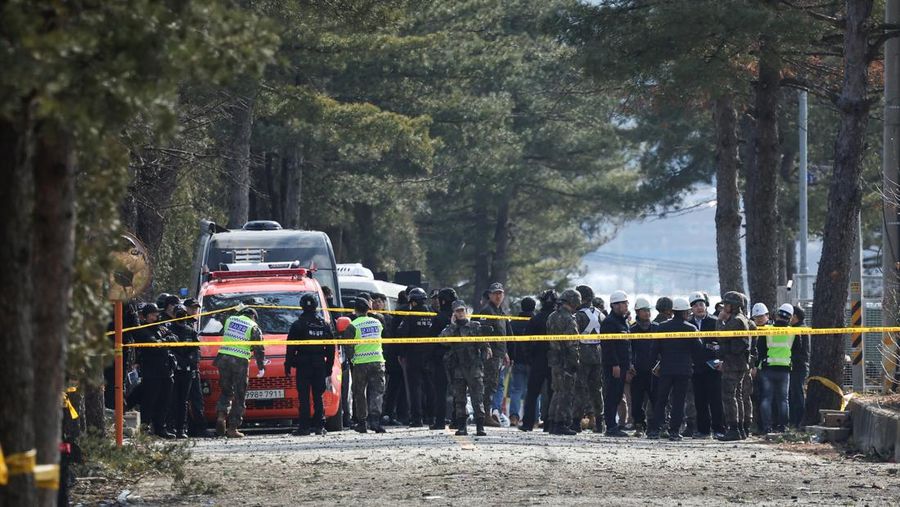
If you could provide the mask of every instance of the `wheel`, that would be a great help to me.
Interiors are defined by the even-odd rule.
[[[342,404],[339,403],[338,410],[335,415],[326,419],[325,429],[330,432],[341,431],[343,428],[343,409]]]

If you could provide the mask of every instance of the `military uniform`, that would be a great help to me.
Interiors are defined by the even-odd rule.
[[[724,420],[729,432],[740,432],[740,426],[745,419],[745,411],[752,412],[752,408],[747,405],[749,396],[745,396],[745,383],[749,376],[750,341],[748,337],[734,337],[730,338],[720,338],[720,357],[722,361],[722,396]],[[717,331],[745,331],[750,329],[751,322],[742,313],[738,313],[725,320],[717,320]]]
[[[264,349],[260,346],[252,346],[248,345],[226,345],[220,347],[213,364],[218,368],[221,393],[216,405],[217,413],[217,433],[222,434],[223,424],[227,423],[228,430],[236,432],[242,423],[245,406],[245,399],[248,381],[250,355],[255,357],[258,369],[264,369]],[[250,317],[243,315],[228,317],[225,323],[223,337],[224,341],[240,341],[249,342],[262,340],[262,334],[258,325]],[[237,433],[229,433],[238,436],[243,436]]]
[[[491,358],[483,360],[484,384],[483,400],[485,412],[489,414],[491,403],[499,385],[501,366],[504,358],[507,354],[507,343],[501,340],[489,343],[492,353]],[[485,335],[504,337],[511,334],[510,321],[502,319],[483,319],[479,322]],[[504,316],[505,314],[502,309],[489,302],[480,310],[478,314]]]
[[[581,344],[573,340],[554,340],[549,343],[548,362],[551,369],[553,395],[550,407],[550,419],[557,427],[557,433],[564,427],[568,427],[573,417],[573,409],[575,390],[575,381],[579,368],[579,351]],[[567,311],[563,306],[549,315],[547,323],[547,332],[551,335],[579,335],[575,316]]]
[[[465,427],[467,417],[466,402],[467,388],[471,400],[476,420],[483,422],[485,415],[485,407],[483,401],[483,395],[485,391],[483,361],[487,354],[490,347],[487,343],[479,342],[470,342],[466,343],[451,343],[445,357],[445,363],[452,374],[452,391],[454,400],[455,416],[461,428]],[[483,332],[478,322],[467,320],[463,323],[451,323],[440,333],[440,337],[453,337],[480,336]]]
[[[602,422],[604,418],[603,375],[601,346],[599,340],[582,340],[579,345],[579,365],[576,377],[575,404],[576,410],[574,417],[579,420],[585,414],[595,416],[595,432],[602,432]],[[581,334],[598,334],[604,315],[589,302],[581,306],[575,314],[577,329]]]

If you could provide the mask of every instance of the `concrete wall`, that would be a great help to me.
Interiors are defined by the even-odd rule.
[[[851,416],[853,429],[848,443],[855,449],[866,454],[873,455],[885,460],[900,462],[900,412],[881,408],[875,403],[870,400],[862,400],[852,399],[848,406]]]

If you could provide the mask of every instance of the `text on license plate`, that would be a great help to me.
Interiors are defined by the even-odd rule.
[[[251,390],[246,392],[246,399],[249,400],[276,399],[281,399],[285,397],[284,390],[282,389],[273,389],[269,390]]]

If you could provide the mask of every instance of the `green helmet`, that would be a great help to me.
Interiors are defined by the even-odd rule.
[[[729,291],[724,294],[722,298],[722,302],[726,304],[730,304],[739,308],[743,308],[745,301],[745,297],[741,293],[734,291]]]
[[[574,307],[580,306],[581,302],[581,295],[577,290],[568,289],[563,292],[559,297],[559,302],[566,303]]]

